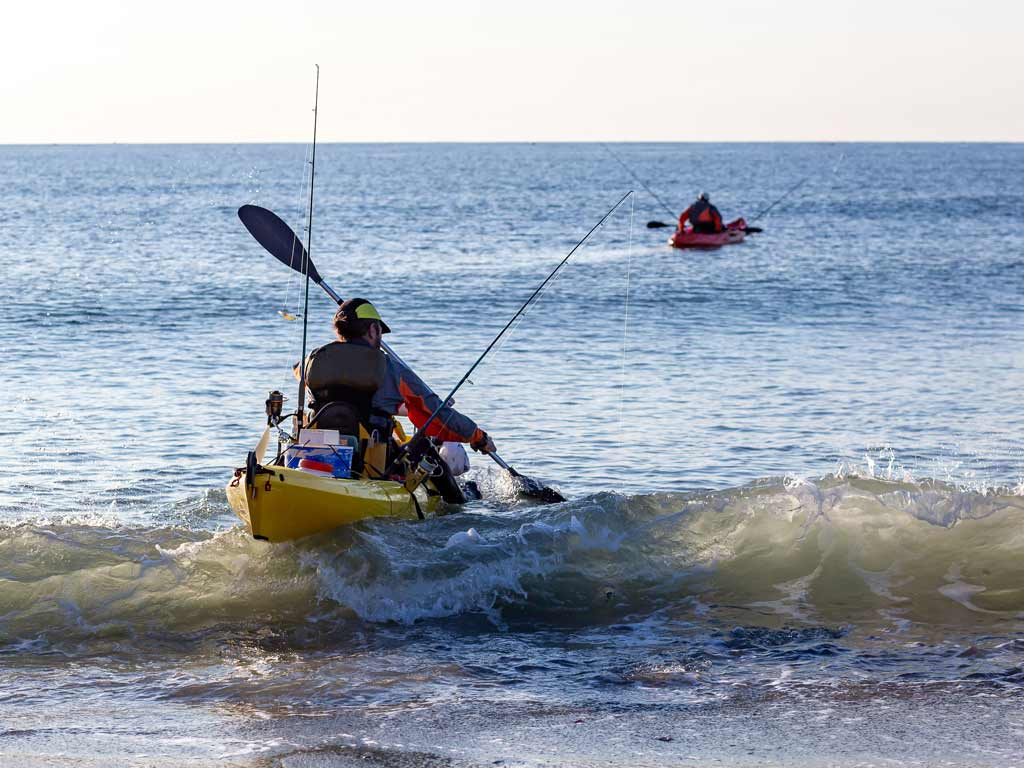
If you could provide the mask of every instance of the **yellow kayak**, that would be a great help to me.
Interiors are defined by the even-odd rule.
[[[329,530],[367,518],[392,516],[413,519],[418,518],[417,506],[423,514],[433,513],[441,501],[437,495],[429,495],[422,486],[416,489],[415,497],[399,482],[384,480],[356,479],[338,479],[276,465],[260,466],[269,437],[267,430],[253,455],[255,461],[249,468],[236,471],[226,490],[228,502],[254,538],[274,542],[289,541]]]

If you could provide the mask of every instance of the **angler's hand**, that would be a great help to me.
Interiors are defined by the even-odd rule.
[[[487,433],[481,431],[479,437],[470,443],[472,449],[485,454],[494,453],[496,449],[494,442]]]

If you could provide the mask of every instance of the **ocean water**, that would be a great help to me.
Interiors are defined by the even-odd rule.
[[[0,462],[0,766],[307,766],[1024,765],[1024,300],[1024,149],[1020,145],[746,144],[319,145],[311,254],[324,277],[339,294],[371,298],[394,331],[388,341],[436,388],[446,392],[549,271],[627,190],[636,190],[590,239],[455,399],[493,436],[504,459],[562,490],[567,503],[540,507],[512,497],[497,468],[473,456],[485,499],[426,522],[377,520],[284,546],[249,539],[228,508],[222,487],[261,433],[266,391],[280,387],[295,401],[289,366],[301,355],[301,326],[277,312],[301,313],[301,281],[260,249],[234,215],[239,204],[258,202],[303,227],[310,148],[300,145],[0,147],[0,350],[7,393]],[[720,251],[680,252],[666,246],[669,229],[647,229],[706,188],[726,217],[752,216],[805,177],[808,181],[758,222],[765,231]],[[314,289],[309,308],[311,345],[330,339],[331,301]],[[616,155],[671,207],[666,212],[616,160]]]

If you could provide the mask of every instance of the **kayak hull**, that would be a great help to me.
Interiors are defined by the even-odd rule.
[[[741,242],[745,239],[746,229],[746,221],[741,218],[727,224],[725,230],[719,233],[697,233],[690,229],[682,231],[676,231],[668,241],[673,247],[683,249],[687,248],[710,249]]]
[[[240,470],[226,487],[228,503],[254,538],[274,542],[291,541],[370,518],[381,517],[417,518],[417,503],[424,514],[433,513],[439,504],[438,496],[430,496],[421,488],[416,490],[416,502],[400,482],[377,480],[337,479],[279,466],[266,466],[253,476],[253,482],[247,486],[245,472]]]

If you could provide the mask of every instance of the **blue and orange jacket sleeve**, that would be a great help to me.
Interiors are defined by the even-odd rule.
[[[678,222],[678,229],[683,230],[685,224],[689,218],[692,209],[692,205],[685,210],[680,214]]]
[[[440,398],[413,372],[407,368],[399,368],[400,376],[398,383],[399,392],[406,406],[410,420],[417,429],[423,425],[441,402]],[[471,419],[449,406],[444,406],[427,429],[427,435],[446,441],[457,442],[475,442],[481,439],[484,434]]]

